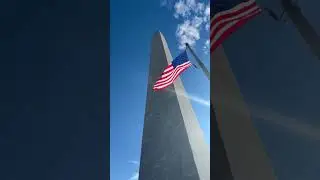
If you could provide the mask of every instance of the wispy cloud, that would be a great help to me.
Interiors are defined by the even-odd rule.
[[[172,93],[176,93],[178,96],[182,96],[187,98],[192,101],[197,103],[206,107],[210,107],[210,101],[195,95],[189,94],[186,93],[180,90],[173,90],[172,88],[168,88],[165,90],[172,92]]]
[[[137,180],[139,177],[139,172],[135,172],[129,179],[130,180]]]
[[[263,108],[256,105],[250,105],[250,109],[253,117],[259,118],[269,122],[275,125],[281,126],[282,127],[297,135],[299,135],[311,140],[314,140],[319,141],[320,139],[320,128],[318,127],[313,126],[307,123],[304,123],[307,121],[303,119],[299,119],[292,117],[287,116],[273,110],[274,109],[268,108]]]
[[[305,122],[309,122],[307,120],[293,117],[277,112],[271,108],[264,107],[260,105],[257,105],[251,102],[247,102],[251,115],[254,119],[258,119],[263,120],[273,125],[281,126],[283,128],[296,135],[301,136],[308,139],[313,140],[319,141],[320,139],[320,127],[316,127],[311,125]],[[238,107],[242,106],[242,102],[226,97],[224,97],[225,104],[229,106],[228,108],[233,109],[231,110],[238,113],[242,113],[242,109]]]
[[[138,168],[128,180],[137,180],[139,177],[139,167]],[[128,161],[128,163],[133,164],[139,166],[139,163],[138,161],[130,160],[132,161]]]
[[[204,12],[204,16],[205,28],[208,32],[210,27],[209,21],[210,23],[210,5],[207,5]]]
[[[139,162],[137,161],[128,161],[128,163],[133,164],[139,165]]]
[[[204,53],[207,54],[209,53],[209,40],[206,40],[204,44],[203,49]]]
[[[303,137],[311,140],[320,141],[320,127],[316,127],[311,125],[312,124],[304,123],[308,121],[305,120],[296,118],[285,115],[282,114],[273,110],[273,109],[260,106],[252,104],[253,103],[248,103],[249,105],[249,109],[253,118],[258,118],[266,121],[274,125],[281,126],[281,127],[286,129],[290,132]],[[195,95],[185,93],[181,91],[177,90],[175,91],[171,88],[167,88],[166,90],[174,93],[175,92],[180,96],[184,96],[192,101],[197,103],[206,107],[210,107],[210,101]],[[233,102],[235,110],[236,110],[237,104],[239,103]]]
[[[166,8],[171,9],[172,6],[174,2],[174,0],[161,0],[160,2],[160,6],[163,7],[168,7]]]
[[[177,25],[176,36],[179,43],[179,49],[184,49],[185,47],[185,43],[187,43],[192,46],[194,46],[199,39],[201,38],[200,31],[203,28],[208,31],[209,29],[210,4],[205,4],[196,0],[179,0],[174,3],[174,11],[173,16],[182,22]],[[166,3],[161,3],[163,4],[167,4],[167,0]]]
[[[185,44],[187,43],[192,46],[194,45],[196,41],[200,39],[200,35],[199,30],[194,23],[188,20],[187,20],[180,24],[179,24],[176,31],[176,35],[178,39],[179,43],[179,49],[181,49],[181,50],[185,48]]]

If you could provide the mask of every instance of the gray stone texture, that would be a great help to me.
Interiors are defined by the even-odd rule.
[[[209,147],[204,140],[204,136],[188,98],[181,96],[185,91],[180,78],[177,79],[174,84],[169,87],[165,90],[154,92],[152,88],[154,84],[161,74],[166,66],[172,61],[172,57],[168,48],[166,41],[161,33],[157,32],[154,36],[152,41],[148,83],[147,95],[141,153],[139,176],[140,180],[210,180],[210,156]]]

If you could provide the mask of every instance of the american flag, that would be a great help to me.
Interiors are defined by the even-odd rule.
[[[211,14],[210,31],[210,51],[212,52],[230,35],[236,30],[243,25],[249,20],[262,12],[262,9],[258,6],[254,0],[211,0],[210,7]]]
[[[191,66],[192,66],[192,64],[189,60],[186,51],[184,51],[172,61],[172,63],[165,68],[164,71],[159,79],[154,85],[153,90],[155,91],[163,89],[167,87],[172,84],[179,75]]]

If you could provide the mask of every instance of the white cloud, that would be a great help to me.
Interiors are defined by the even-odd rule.
[[[139,172],[135,172],[129,179],[130,180],[137,180],[139,177]]]
[[[175,10],[174,17],[178,19],[179,17],[180,16],[185,18],[186,17],[189,15],[190,15],[191,7],[190,7],[183,1],[182,0],[178,1],[176,4],[175,2],[174,8]]]
[[[204,44],[203,49],[204,53],[207,54],[209,53],[209,40],[206,40]]]
[[[205,28],[208,32],[209,31],[210,25],[210,5],[207,5],[204,11],[204,12],[203,20],[205,24]]]
[[[199,28],[202,24],[203,22],[203,18],[199,17],[200,16],[195,16],[192,20],[191,22],[192,26],[197,27],[195,28]]]
[[[173,16],[177,19],[181,21],[182,22],[178,24],[176,32],[176,36],[178,41],[179,47],[181,50],[185,48],[185,43],[187,43],[191,46],[194,46],[196,43],[200,38],[200,30],[203,28],[208,31],[209,31],[210,8],[210,4],[205,4],[196,0],[179,0],[174,3],[174,12]],[[168,0],[164,3],[162,4],[167,4]]]
[[[205,23],[205,28],[208,32],[209,31],[210,25],[208,22],[206,25]]]
[[[205,6],[204,3],[197,3],[197,4],[195,8],[195,12],[198,13],[202,14],[204,11]]]
[[[210,5],[207,5],[205,9],[204,14],[205,14],[208,19],[210,15]]]
[[[200,34],[198,28],[192,23],[188,20],[187,20],[183,23],[178,25],[176,33],[177,38],[179,42],[179,49],[184,49],[185,47],[185,43],[187,43],[191,46],[195,44],[196,41],[200,39]]]
[[[139,169],[134,173],[133,174],[129,179],[130,180],[137,180],[139,176]],[[136,165],[139,165],[139,162],[138,161],[130,160],[132,161],[128,161],[128,163]]]
[[[210,101],[208,100],[206,100],[200,97],[194,95],[190,95],[189,93],[188,98],[195,102],[200,104],[206,107],[210,107]]]

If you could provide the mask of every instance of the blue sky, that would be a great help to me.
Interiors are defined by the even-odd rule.
[[[320,175],[319,167],[320,157],[318,153],[320,149],[320,127],[318,110],[320,99],[319,93],[320,62],[313,56],[294,26],[289,20],[287,24],[273,21],[269,16],[261,15],[250,22],[226,40],[223,44],[232,69],[235,74],[241,90],[251,110],[253,121],[256,127],[277,175],[280,180],[316,180]],[[151,39],[154,32],[159,29],[164,35],[167,41],[173,57],[177,56],[179,52],[179,43],[187,41],[191,43],[195,42],[194,47],[196,51],[205,64],[209,67],[209,57],[203,47],[209,35],[204,22],[201,26],[197,27],[194,12],[189,10],[190,4],[178,3],[182,1],[160,1],[156,0],[134,1],[121,2],[113,0],[111,4],[111,128],[110,154],[111,180],[117,180],[130,179],[138,168],[142,130],[146,91],[146,86]],[[193,101],[193,106],[209,143],[209,110],[205,104],[209,98],[209,84],[201,72],[193,68],[187,71],[181,76],[188,93],[201,100],[200,102]],[[299,1],[302,11],[319,33],[320,27],[318,9],[320,2],[310,1]],[[280,0],[256,0],[260,5],[273,9],[276,13],[280,13]],[[197,82],[197,88],[193,87]],[[199,38],[197,35],[199,27]]]
[[[125,5],[120,1],[111,1],[111,78],[111,112],[110,133],[111,137],[110,144],[110,175],[112,180],[126,180],[132,178],[138,169],[138,162],[140,158],[141,141],[144,116],[147,82],[148,67],[150,61],[149,57],[151,41],[154,33],[159,30],[164,34],[173,57],[176,57],[181,51],[181,44],[187,42],[193,45],[196,52],[205,64],[209,67],[209,56],[206,41],[209,37],[208,24],[209,14],[205,15],[205,11],[209,4],[205,1],[200,4],[195,5],[200,9],[196,12],[188,12],[189,4],[179,3],[175,9],[173,1],[146,0],[142,1],[126,1]],[[190,95],[193,100],[192,104],[201,126],[204,131],[207,143],[210,143],[209,104],[209,82],[201,71],[192,67],[183,74],[182,77],[186,90]],[[189,14],[189,22],[185,17]],[[193,88],[196,82],[198,88]],[[196,14],[199,18],[193,18]],[[191,53],[188,57],[192,58]]]

